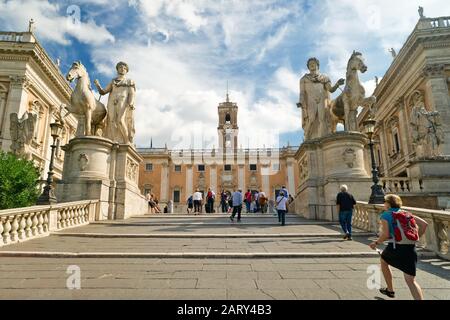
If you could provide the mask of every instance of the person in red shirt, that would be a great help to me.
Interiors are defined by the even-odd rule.
[[[244,197],[244,199],[246,206],[246,213],[249,213],[250,211],[252,199],[252,194],[250,190],[249,188]]]

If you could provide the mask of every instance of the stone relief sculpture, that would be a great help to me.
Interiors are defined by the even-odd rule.
[[[411,111],[410,122],[413,140],[413,144],[415,145],[417,157],[422,158],[428,155],[431,157],[437,157],[442,156],[442,152],[441,147],[444,142],[444,134],[442,128],[441,129],[442,123],[439,112],[435,111],[427,111],[425,107],[423,94],[417,91],[413,95],[411,99],[413,106]]]
[[[78,136],[82,135],[87,136],[91,135],[96,136],[102,135],[98,131],[104,127],[104,121],[106,114],[106,108],[100,101],[96,100],[93,92],[91,88],[89,76],[85,68],[80,61],[75,61],[72,65],[71,69],[67,72],[66,79],[70,82],[77,80],[76,86],[71,96],[71,105],[66,107],[69,112],[79,117],[77,135]],[[84,130],[80,129],[82,128],[81,117],[84,117]]]
[[[358,72],[364,73],[368,70],[361,53],[354,51],[348,62],[346,74],[345,86],[344,90],[336,99],[331,102],[331,120],[332,118],[331,126],[334,132],[338,122],[343,121],[344,123],[345,131],[358,131],[357,120],[357,111],[358,107],[370,108],[372,110],[374,105],[376,102],[376,97],[372,96],[367,98],[365,96],[365,90],[359,79]]]
[[[303,127],[305,134],[305,140],[319,138],[331,133],[331,122],[329,108],[331,97],[331,93],[335,92],[339,86],[345,83],[344,79],[340,79],[333,87],[331,81],[327,75],[319,73],[320,63],[317,58],[310,58],[307,63],[307,66],[310,72],[302,77],[300,81],[300,101],[298,106],[302,108]]]
[[[354,150],[350,148],[349,148],[345,150],[343,154],[343,159],[346,164],[347,164],[348,168],[353,168],[356,160],[356,154]]]
[[[85,171],[89,162],[89,160],[88,156],[84,153],[83,153],[79,155],[78,159],[79,167],[80,171]]]
[[[28,159],[32,158],[30,154],[26,154],[25,149],[25,145],[30,144],[34,136],[36,126],[38,119],[38,115],[35,113],[26,111],[19,120],[17,113],[10,113],[10,131],[11,139],[12,143],[10,147],[12,152],[17,155],[23,156]]]
[[[121,144],[133,143],[135,133],[134,118],[135,88],[135,84],[133,80],[125,78],[130,68],[125,62],[120,62],[116,65],[117,77],[110,82],[104,90],[97,79],[94,82],[100,94],[103,95],[109,93],[108,103],[107,105],[108,111],[107,115],[105,136],[114,142],[123,143]]]

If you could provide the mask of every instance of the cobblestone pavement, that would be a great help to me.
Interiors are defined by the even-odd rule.
[[[274,224],[271,217],[247,217],[242,224],[233,224],[225,217],[174,217],[154,216],[129,219],[119,223],[98,223],[83,227],[71,229],[51,236],[0,248],[0,298],[7,299],[245,299],[385,299],[377,291],[368,288],[368,267],[377,266],[379,261],[378,257],[340,257],[339,253],[371,251],[367,246],[369,235],[356,232],[355,241],[342,241],[337,225],[328,223],[312,223],[293,216],[288,219],[289,226],[281,227]],[[426,299],[450,299],[450,262],[432,258],[424,258],[419,262],[417,280],[424,290]],[[109,258],[5,257],[1,257],[6,251],[57,252],[117,252],[130,253],[137,252],[162,253],[160,258]],[[229,253],[234,252],[250,253],[259,252],[307,252],[314,254],[309,258],[210,258],[207,254],[213,252]],[[412,299],[400,271],[394,270],[394,277],[397,299]],[[81,278],[81,289],[69,290],[67,286],[69,265],[79,267]],[[163,254],[171,252],[202,252],[206,257],[190,258],[166,258]],[[325,253],[336,253],[337,257],[314,257],[315,253]],[[153,238],[154,234],[167,237]],[[239,234],[250,237],[242,239]]]

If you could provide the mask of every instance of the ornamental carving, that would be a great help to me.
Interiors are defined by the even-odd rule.
[[[126,169],[126,176],[129,180],[136,181],[137,181],[138,171],[138,164],[132,160],[128,158],[127,160]]]
[[[10,113],[10,131],[11,139],[12,143],[10,147],[12,152],[17,155],[24,157],[27,159],[31,159],[31,154],[28,152],[26,152],[26,146],[30,144],[34,136],[38,120],[38,115],[33,112],[25,112],[20,119],[17,113]]]
[[[437,77],[444,76],[445,74],[445,65],[443,64],[428,64],[430,65],[426,65],[423,70],[423,76],[428,77]]]
[[[309,176],[308,164],[308,160],[307,157],[304,157],[299,163],[299,177],[301,182],[305,181]]]
[[[344,163],[349,167],[347,168],[353,168],[356,160],[356,153],[353,148],[348,148],[344,151],[343,156]]]
[[[83,153],[79,155],[78,159],[78,163],[80,171],[85,171],[89,162],[89,159],[87,155]]]
[[[14,75],[9,77],[11,86],[19,87],[24,88],[24,89],[29,87],[30,86],[30,82],[26,76],[25,76]]]

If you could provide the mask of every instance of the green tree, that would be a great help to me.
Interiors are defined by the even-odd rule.
[[[6,209],[24,207],[34,205],[39,195],[38,187],[40,174],[39,170],[32,161],[19,158],[13,154],[0,151],[0,209]]]

